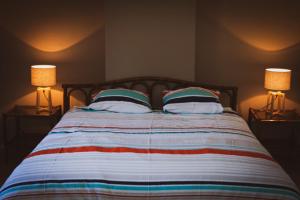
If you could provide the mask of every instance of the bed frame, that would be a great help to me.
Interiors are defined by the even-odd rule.
[[[209,89],[216,90],[220,91],[221,95],[221,103],[225,106],[229,106],[236,111],[237,107],[237,92],[238,88],[229,86],[220,86],[205,84],[197,82],[188,81],[170,78],[160,77],[136,77],[132,78],[128,78],[103,82],[95,84],[62,84],[63,90],[63,102],[64,112],[67,112],[70,108],[70,101],[72,93],[81,93],[83,97],[84,104],[86,105],[90,104],[93,95],[98,91],[103,89],[116,88],[123,88],[139,90],[139,91],[146,92],[149,96],[153,109],[161,109],[162,107],[161,99],[163,90],[177,89],[187,87],[194,86],[198,86],[203,87]]]

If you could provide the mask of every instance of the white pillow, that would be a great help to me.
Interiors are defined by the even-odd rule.
[[[197,113],[210,114],[223,113],[223,107],[219,101],[219,91],[214,91],[199,87],[189,87],[181,89],[169,91],[163,96],[163,109],[165,112],[178,113]]]
[[[88,109],[106,111],[116,112],[127,113],[143,113],[152,112],[149,100],[149,97],[145,94],[141,92],[135,90],[123,89],[109,89],[107,90],[103,90],[98,93],[93,99],[93,101],[88,107]]]
[[[164,111],[165,111],[173,113],[196,113],[211,114],[222,113],[223,111],[223,107],[221,104],[217,103],[213,103],[207,102],[203,103],[193,102],[188,102],[184,103],[178,103],[168,104],[163,107]]]
[[[115,112],[126,113],[146,113],[151,112],[151,109],[145,106],[129,102],[117,101],[102,101],[104,102],[99,102],[90,104],[88,107],[90,109],[95,110],[99,110]]]

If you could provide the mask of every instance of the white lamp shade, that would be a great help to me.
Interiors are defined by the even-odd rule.
[[[285,91],[290,89],[291,75],[291,70],[287,69],[277,68],[269,68],[265,70],[265,80],[264,87],[269,90],[280,91]]]
[[[31,84],[35,86],[42,87],[47,87],[56,85],[56,66],[52,65],[34,65],[32,66],[31,67]]]

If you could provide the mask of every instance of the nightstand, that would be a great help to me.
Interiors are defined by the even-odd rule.
[[[293,158],[297,158],[299,151],[298,149],[300,137],[300,117],[295,110],[288,110],[280,115],[271,116],[264,111],[251,108],[250,107],[248,120],[249,126],[255,135],[258,139],[268,150],[277,161],[289,160]]]
[[[51,113],[47,112],[42,112],[38,113],[35,106],[24,106],[18,105],[13,108],[7,112],[3,113],[3,141],[5,152],[6,161],[8,161],[8,148],[11,143],[15,141],[22,142],[27,139],[31,137],[36,130],[34,131],[25,131],[23,126],[25,121],[31,120],[29,126],[27,126],[27,129],[30,128],[32,129],[39,126],[42,126],[44,130],[38,135],[41,140],[55,125],[61,118],[62,114],[61,106],[57,106],[53,107],[53,111]],[[8,121],[11,117],[15,122],[15,134],[9,138],[8,131]],[[36,137],[37,133],[34,134]]]

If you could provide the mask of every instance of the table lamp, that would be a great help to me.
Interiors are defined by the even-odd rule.
[[[285,111],[285,93],[282,91],[286,91],[290,89],[291,75],[291,70],[287,69],[277,68],[269,68],[265,69],[265,79],[264,86],[268,91],[269,89],[267,100],[267,104],[266,108],[267,112],[273,115],[274,114],[279,114]],[[276,101],[277,103],[277,108],[276,105]]]
[[[42,111],[52,112],[51,88],[49,87],[56,85],[56,66],[52,65],[35,65],[31,66],[31,82],[33,86],[37,86],[36,107],[38,113]],[[42,107],[40,104],[40,100],[41,96],[44,96],[47,101],[47,107]]]

